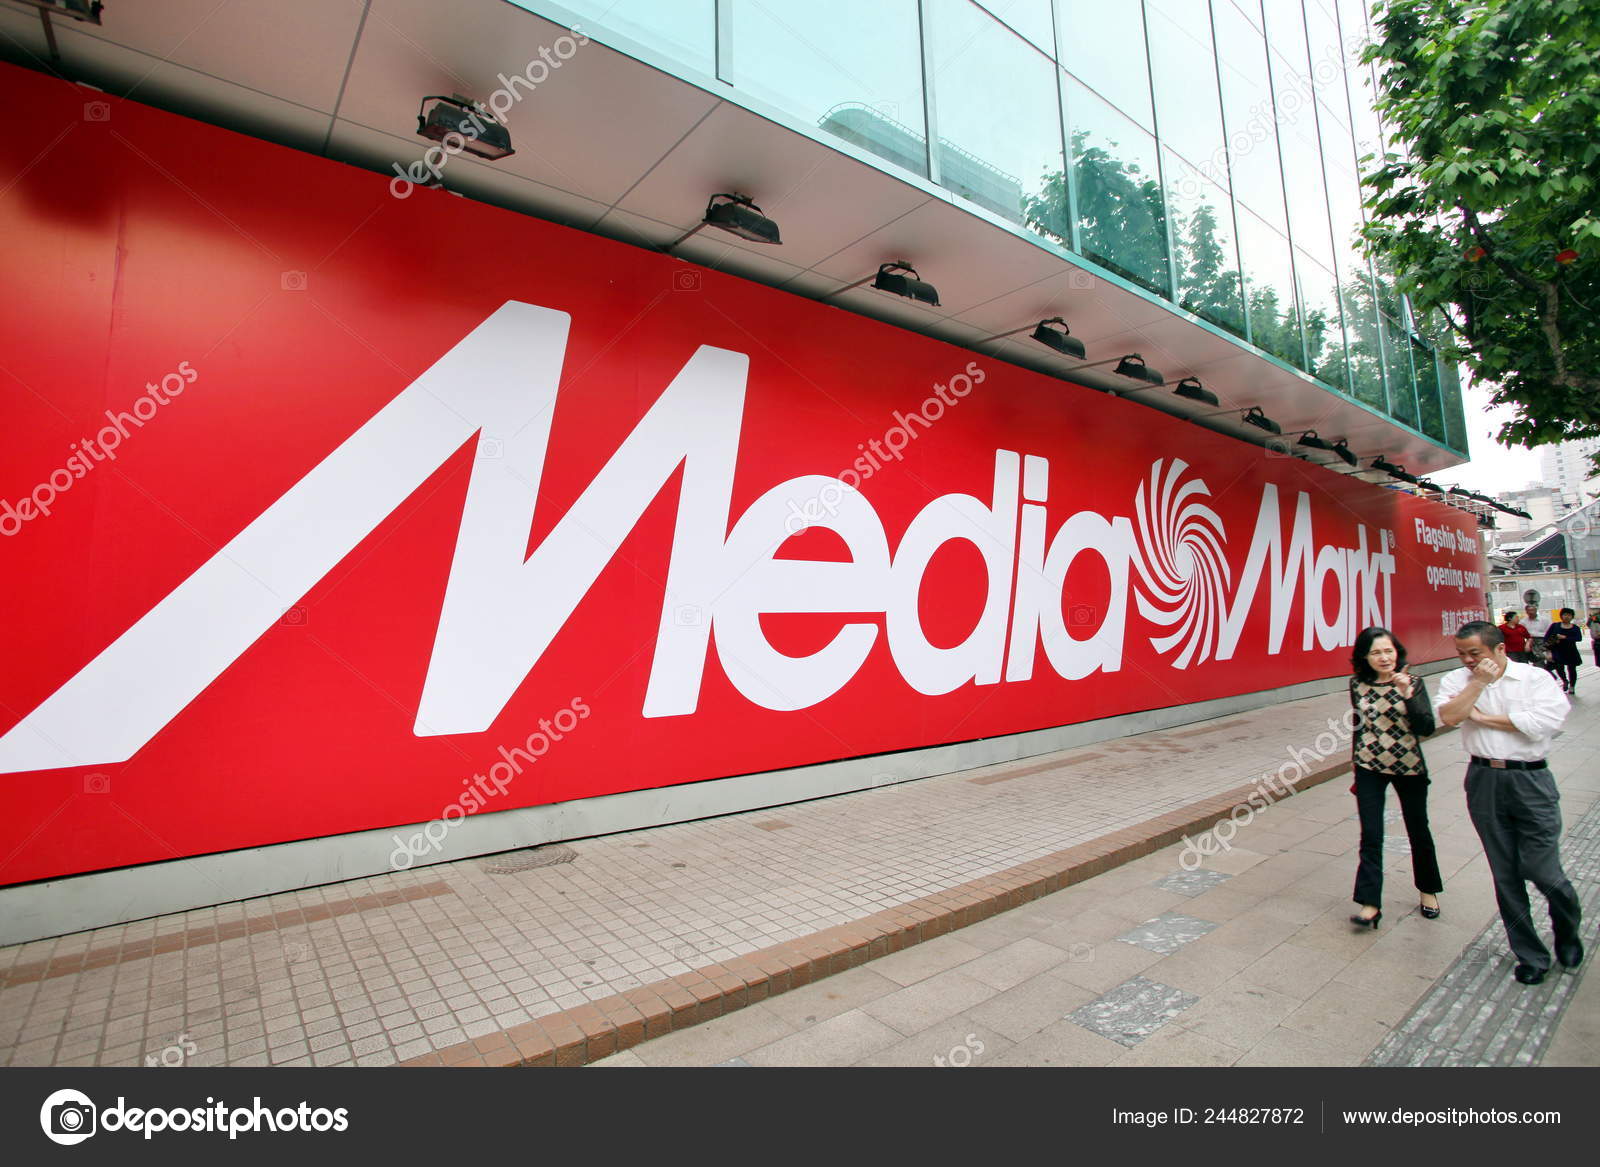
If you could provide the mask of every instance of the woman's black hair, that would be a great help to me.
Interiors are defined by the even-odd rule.
[[[1353,649],[1351,661],[1356,678],[1365,682],[1375,682],[1378,676],[1366,659],[1377,639],[1384,638],[1390,639],[1396,650],[1396,672],[1404,671],[1407,663],[1407,655],[1405,647],[1395,634],[1385,628],[1374,626],[1363,630],[1357,635]]]

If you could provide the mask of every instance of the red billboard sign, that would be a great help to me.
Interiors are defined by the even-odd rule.
[[[1340,675],[1360,627],[1393,626],[1419,661],[1448,656],[1453,625],[1481,612],[1483,563],[1470,517],[1206,432],[1148,409],[661,255],[427,190],[401,201],[375,176],[125,102],[101,102],[87,119],[84,91],[8,68],[0,81],[20,120],[0,196],[8,283],[22,292],[0,326],[5,368],[0,446],[0,580],[7,663],[0,675],[0,780],[10,784],[0,883],[1002,735]]]

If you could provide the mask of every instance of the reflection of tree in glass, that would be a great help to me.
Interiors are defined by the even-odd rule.
[[[1143,174],[1137,165],[1122,162],[1105,148],[1087,143],[1088,131],[1078,131],[1072,135],[1072,152],[1081,250],[1084,254],[1126,278],[1169,299],[1164,200],[1157,178]],[[1069,246],[1065,227],[1069,221],[1065,175],[1059,171],[1045,171],[1039,194],[1023,196],[1025,223]]]
[[[1073,163],[1082,253],[1114,271],[1170,299],[1166,268],[1166,223],[1170,213],[1181,306],[1241,336],[1245,335],[1238,268],[1229,263],[1231,249],[1222,245],[1215,208],[1202,203],[1189,215],[1167,210],[1158,180],[1114,156],[1115,142],[1107,149],[1089,144],[1086,130],[1073,133]],[[1299,317],[1293,300],[1283,305],[1277,287],[1251,282],[1248,298],[1250,337],[1257,347],[1306,368]],[[1070,248],[1065,174],[1048,170],[1042,177],[1039,194],[1023,196],[1024,219],[1030,228]],[[1323,354],[1327,329],[1326,312],[1310,312],[1306,323],[1313,364]]]

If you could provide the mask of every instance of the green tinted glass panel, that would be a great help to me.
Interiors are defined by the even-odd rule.
[[[715,68],[716,36],[715,0],[561,0],[561,5],[578,18],[577,28],[589,32],[615,32],[707,74],[712,74]],[[541,6],[529,0],[514,0],[522,7],[537,12]]]
[[[1032,46],[970,0],[929,0],[924,6],[938,129],[938,179],[945,188],[1013,222],[1036,224],[1041,233],[1058,240],[1066,236],[1069,222],[1062,187],[1063,156],[1055,67]]]
[[[1380,316],[1383,346],[1391,416],[1413,427],[1417,425],[1416,395],[1410,356],[1410,346],[1405,332],[1395,320],[1387,316]]]
[[[1288,240],[1250,212],[1240,209],[1238,216],[1240,247],[1252,344],[1294,365],[1303,365],[1304,354],[1294,279]]]
[[[921,175],[927,174],[920,31],[917,0],[874,0],[866,5],[852,0],[809,0],[805,5],[777,5],[756,0],[728,0],[730,33],[722,75],[742,90],[894,164]]]
[[[1232,209],[1227,193],[1168,151],[1164,171],[1168,189],[1168,208],[1177,274],[1179,305],[1243,337],[1244,333],[1244,308],[1237,249],[1234,239]]]
[[[1441,400],[1441,390],[1433,352],[1425,346],[1411,341],[1413,367],[1416,382],[1419,416],[1418,428],[1435,440],[1443,442],[1446,436],[1444,416]]]
[[[1170,299],[1165,213],[1154,138],[1077,82],[1066,77],[1063,92],[1070,133],[1080,244],[1083,254],[1132,281]]]
[[[1232,190],[1238,202],[1280,233],[1288,231],[1275,116],[1270,88],[1267,84],[1267,49],[1261,33],[1227,0],[1217,0],[1213,7]]]
[[[1056,0],[1059,63],[1073,76],[1146,131],[1154,128],[1142,4],[1131,2],[1108,3],[1103,0]]]
[[[1055,57],[1052,0],[981,0],[981,6],[998,18],[1048,56]]]
[[[1342,388],[1349,387],[1345,359],[1342,316],[1337,283],[1333,273],[1296,247],[1294,259],[1304,318],[1308,361],[1302,366],[1327,383]]]
[[[1211,66],[1214,56],[1208,6],[1195,0],[1146,0],[1146,14],[1157,118],[1157,132],[1162,145],[1191,165],[1208,181],[1227,189],[1229,181],[1221,106],[1215,71]]]
[[[1463,395],[1458,367],[1452,362],[1442,359],[1439,364],[1441,388],[1441,398],[1445,424],[1446,444],[1451,448],[1464,454],[1468,452],[1468,440],[1465,424]]]
[[[1381,411],[1387,410],[1384,382],[1383,351],[1378,322],[1378,315],[1370,277],[1364,268],[1355,271],[1341,283],[1340,292],[1345,317],[1347,352],[1350,374],[1349,391],[1358,399]]]

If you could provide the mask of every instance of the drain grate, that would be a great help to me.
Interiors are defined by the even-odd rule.
[[[486,859],[481,863],[482,870],[491,875],[503,875],[516,874],[543,867],[573,862],[577,857],[576,849],[563,845],[552,845],[503,853]]]

